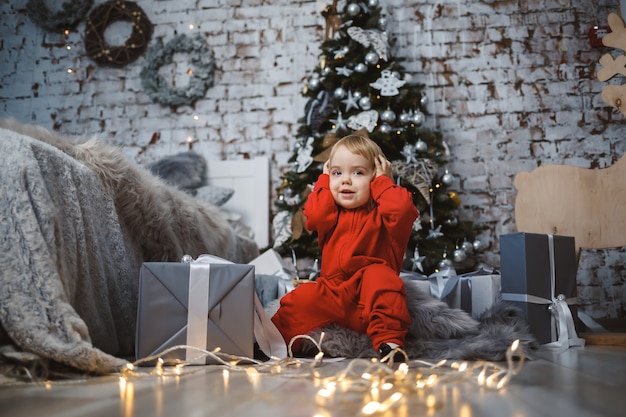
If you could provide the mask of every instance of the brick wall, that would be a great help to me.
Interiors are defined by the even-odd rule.
[[[618,11],[617,0],[482,0],[430,1],[378,0],[388,7],[390,35],[397,37],[395,56],[407,58],[405,65],[430,98],[429,126],[442,132],[453,156],[449,167],[456,177],[463,201],[462,215],[487,228],[480,238],[485,247],[481,257],[486,264],[499,267],[498,235],[515,231],[513,178],[517,173],[545,164],[568,164],[589,168],[608,167],[626,152],[626,118],[606,105],[599,95],[605,83],[595,80],[600,55],[612,50],[590,48],[587,32],[593,24],[606,24],[606,15]],[[325,24],[320,14],[328,1],[287,0],[271,2],[262,0],[136,0],[155,26],[153,38],[163,36],[165,42],[180,33],[202,33],[217,59],[216,83],[196,104],[173,109],[153,102],[143,90],[139,75],[144,57],[122,68],[103,68],[83,53],[84,22],[67,36],[50,33],[34,24],[25,14],[25,0],[0,3],[0,116],[8,116],[71,134],[99,135],[103,140],[123,146],[129,156],[142,163],[187,149],[188,137],[198,141],[193,148],[211,159],[236,158],[243,153],[271,157],[273,190],[291,153],[291,147],[305,103],[299,92],[316,63]],[[172,81],[181,81],[184,65],[162,67]],[[128,28],[123,26],[107,33],[113,45]]]

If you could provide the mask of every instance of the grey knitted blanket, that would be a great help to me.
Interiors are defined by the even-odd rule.
[[[167,185],[144,169],[126,160],[117,150],[93,141],[77,143],[32,126],[22,126],[10,121],[0,121],[0,153],[2,160],[0,173],[0,343],[9,343],[45,358],[88,372],[107,373],[119,370],[133,354],[134,348],[138,276],[143,261],[179,261],[184,254],[197,255],[209,253],[237,262],[247,262],[259,254],[254,241],[236,235],[216,207],[200,202],[187,194]]]

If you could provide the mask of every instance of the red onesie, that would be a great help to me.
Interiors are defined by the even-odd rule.
[[[329,187],[329,174],[321,174],[304,207],[307,229],[317,231],[322,257],[320,276],[315,282],[302,284],[282,298],[279,309],[272,319],[288,344],[294,336],[305,334],[331,323],[368,335],[376,351],[382,343],[395,343],[403,347],[410,319],[407,307],[405,288],[399,274],[413,224],[419,214],[412,200],[410,192],[403,187],[395,185],[389,177],[382,175],[375,178],[371,183],[371,193],[374,203],[354,209],[344,209],[335,203]],[[294,350],[299,347],[300,343],[294,343]]]

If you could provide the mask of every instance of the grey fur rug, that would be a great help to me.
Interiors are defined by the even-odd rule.
[[[450,308],[445,302],[437,300],[425,292],[409,279],[404,278],[408,305],[412,321],[406,340],[405,350],[410,359],[453,359],[498,361],[504,359],[507,349],[515,340],[519,340],[525,355],[529,358],[533,358],[533,351],[537,346],[535,339],[529,332],[526,324],[515,307],[505,303],[498,303],[484,313],[476,320],[462,310]],[[351,358],[364,357],[378,357],[366,335],[334,325],[329,325],[308,334],[315,340],[319,340],[323,331],[322,348],[326,356]],[[317,349],[313,343],[304,339],[303,347],[304,353],[317,354]],[[279,307],[279,299],[267,305],[266,310],[271,317]]]
[[[237,234],[222,215],[218,207],[203,203],[184,192],[168,185],[145,169],[130,161],[118,150],[94,139],[66,138],[35,126],[23,125],[11,120],[0,120],[0,153],[4,156],[0,173],[0,343],[10,343],[23,350],[82,371],[105,373],[117,371],[134,353],[139,268],[144,261],[179,261],[185,253],[193,256],[208,253],[236,262],[247,262],[258,256],[259,251],[254,241]]]

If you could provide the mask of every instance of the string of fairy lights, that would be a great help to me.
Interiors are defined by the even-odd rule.
[[[202,367],[185,368],[189,364],[203,358],[210,359],[218,368],[222,368],[225,378],[233,372],[244,372],[255,384],[261,376],[311,378],[317,389],[314,400],[317,406],[326,407],[344,403],[343,398],[349,395],[352,403],[356,397],[361,401],[360,415],[379,414],[399,406],[410,399],[419,401],[429,409],[442,406],[443,401],[437,394],[437,389],[452,384],[471,382],[488,389],[502,390],[522,368],[525,357],[518,339],[507,348],[504,362],[444,360],[433,362],[422,360],[409,360],[404,351],[398,348],[380,360],[373,358],[360,358],[348,360],[347,365],[338,372],[326,377],[321,370],[324,360],[322,345],[323,332],[318,342],[307,336],[296,336],[289,345],[287,358],[272,358],[266,362],[247,357],[231,355],[223,352],[218,348],[210,351],[185,345],[175,346],[157,354],[128,364],[120,373],[120,392],[123,393],[129,382],[137,378],[154,377],[165,378],[173,376],[177,377],[200,371]],[[291,349],[293,342],[300,337],[312,340],[319,352],[311,359],[294,358]],[[197,353],[196,357],[170,366],[165,366],[164,356],[176,350],[191,349]],[[399,351],[408,362],[393,364],[394,354]],[[145,368],[145,364],[156,363],[152,368]]]

